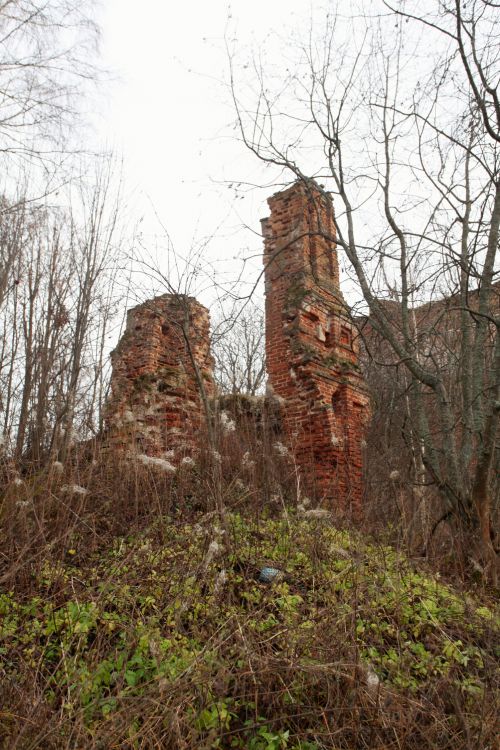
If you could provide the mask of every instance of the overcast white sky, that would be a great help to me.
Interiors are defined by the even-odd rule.
[[[188,257],[191,248],[211,238],[202,254],[203,264],[211,264],[215,278],[225,285],[239,275],[245,257],[244,278],[251,287],[261,270],[262,244],[259,219],[267,215],[266,198],[277,189],[275,181],[280,175],[264,170],[262,164],[238,140],[238,131],[232,128],[235,116],[228,87],[228,63],[224,40],[226,34],[239,52],[249,56],[267,50],[264,67],[274,86],[282,87],[287,67],[296,68],[285,56],[297,49],[294,33],[302,42],[313,25],[312,40],[324,39],[326,10],[332,8],[341,21],[335,31],[334,54],[339,60],[339,70],[349,71],[353,61],[342,56],[342,40],[346,43],[347,54],[354,58],[362,45],[365,28],[376,29],[376,14],[388,15],[381,0],[297,0],[192,0],[184,3],[161,0],[145,0],[139,5],[131,0],[102,0],[100,23],[102,30],[102,55],[104,66],[114,73],[115,81],[107,86],[97,126],[98,137],[123,156],[130,216],[145,216],[140,226],[143,247],[158,258],[167,274],[164,226],[180,259]],[[378,159],[368,119],[364,124],[354,109],[350,128],[344,136],[350,148],[348,168],[358,168],[360,174]],[[415,36],[406,35],[403,66],[406,94],[411,98],[430,57],[427,44],[420,44],[418,28]],[[359,194],[358,232],[369,248],[377,220],[377,205]],[[324,160],[321,148],[305,145],[302,153],[305,157],[303,168],[311,172]],[[202,274],[197,288],[189,290],[209,305],[217,295],[212,288],[204,289]],[[396,167],[392,168],[404,211],[406,193],[410,194],[408,176],[399,178]],[[343,290],[351,303],[358,297],[344,274]],[[393,17],[385,25],[385,40],[392,44]],[[295,101],[295,88],[288,83],[289,103]],[[246,75],[241,59],[237,67],[240,75]],[[145,296],[158,291],[147,288],[139,293]],[[435,0],[422,0],[429,7],[435,7]],[[346,262],[339,251],[341,272]],[[376,65],[372,84],[378,86]],[[249,184],[264,186],[268,179],[269,187],[251,188]],[[247,184],[235,192],[234,183]],[[365,181],[365,188],[372,193],[371,183]],[[253,76],[243,83],[250,87]]]
[[[230,4],[222,0],[194,0],[174,3],[161,0],[145,0],[140,4],[131,0],[103,0],[101,19],[103,63],[118,77],[109,90],[98,127],[99,135],[123,154],[128,190],[133,192],[131,204],[138,213],[146,213],[144,244],[155,244],[151,233],[160,228],[152,219],[152,204],[170,235],[177,252],[185,256],[193,242],[214,235],[207,253],[219,266],[220,278],[234,276],[239,266],[230,261],[235,256],[260,254],[261,247],[259,219],[268,214],[264,199],[275,190],[249,190],[237,198],[226,183],[243,180],[263,182],[262,166],[236,140],[230,126],[235,117],[223,82],[227,79],[227,61],[224,49],[224,35],[229,19],[241,45],[252,45],[256,50],[268,35],[282,30],[284,23],[297,24],[306,23],[310,13],[309,0],[234,0]],[[255,277],[261,266],[257,256],[247,267],[247,278]]]

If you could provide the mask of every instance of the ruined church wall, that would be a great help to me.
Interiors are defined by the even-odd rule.
[[[362,464],[364,430],[369,414],[369,397],[359,369],[357,339],[340,287],[332,200],[313,183],[299,183],[269,198],[270,217],[262,222],[265,245],[266,353],[269,387],[279,401],[283,433],[300,472],[301,486],[316,502],[357,514],[361,512],[363,491]],[[204,424],[204,412],[196,370],[200,373],[207,397],[214,396],[208,311],[193,298],[180,295],[163,295],[129,310],[126,330],[112,357],[113,374],[106,414],[108,445],[153,457],[182,457],[193,452]]]
[[[198,381],[192,359],[195,361],[208,397],[213,396],[214,386],[212,371],[213,364],[210,352],[209,319],[208,311],[192,297],[167,294],[148,301],[128,311],[126,329],[118,345],[111,356],[112,364],[111,394],[107,404],[105,418],[109,445],[151,456],[161,457],[167,454],[179,457],[191,454],[204,422],[204,414]]]
[[[318,502],[360,514],[362,502],[362,460],[364,428],[369,414],[369,399],[358,365],[358,348],[355,333],[340,288],[332,201],[312,183],[296,183],[292,187],[269,198],[270,217],[262,222],[265,244],[266,354],[269,387],[283,403],[284,428],[304,483]]]

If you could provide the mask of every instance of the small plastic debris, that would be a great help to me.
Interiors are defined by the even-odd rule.
[[[304,509],[303,506],[298,506],[299,513],[305,518],[321,519],[326,518],[330,518],[331,514],[329,510],[318,508]]]
[[[260,569],[258,581],[265,583],[270,583],[274,581],[281,573],[279,569],[272,567],[267,567],[267,566]]]
[[[252,469],[255,465],[255,461],[253,461],[250,457],[250,452],[248,451],[246,452],[245,452],[242,458],[242,466],[247,469]]]
[[[223,551],[223,547],[215,540],[212,540],[209,545],[207,552],[203,560],[202,567],[205,572],[208,567],[215,557],[219,555]]]
[[[226,570],[222,569],[219,573],[216,579],[214,590],[214,596],[218,596],[222,591],[228,579],[228,575]]]
[[[377,693],[379,689],[380,681],[378,676],[370,664],[365,664],[365,673],[366,687],[370,693]]]
[[[85,488],[75,484],[71,485],[62,485],[59,492],[71,495],[75,494],[76,495],[85,496],[89,494],[89,491]]]
[[[158,457],[153,457],[143,454],[137,455],[137,460],[141,463],[146,466],[153,466],[165,472],[171,473],[175,473],[176,467],[171,464],[168,460]]]
[[[276,442],[275,444],[274,442],[273,448],[277,451],[279,455],[284,456],[289,456],[290,454],[289,450],[288,449],[284,444],[280,442]]]
[[[234,420],[232,420],[230,416],[226,411],[222,411],[219,417],[221,426],[224,433],[229,434],[236,430],[236,426]]]

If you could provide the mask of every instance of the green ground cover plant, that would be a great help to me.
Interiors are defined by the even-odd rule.
[[[488,592],[459,591],[411,563],[402,553],[325,519],[306,519],[285,503],[280,509],[260,507],[248,500],[248,490],[232,481],[223,491],[241,499],[221,514],[195,507],[193,486],[201,487],[201,471],[183,485],[177,476],[167,488],[153,471],[134,478],[161,499],[183,492],[193,506],[184,510],[175,504],[131,521],[93,545],[89,527],[105,526],[107,512],[102,492],[93,491],[101,506],[86,497],[87,511],[78,511],[87,525],[74,524],[57,544],[48,542],[27,567],[22,564],[0,593],[1,746],[31,748],[236,748],[258,750],[319,750],[323,748],[494,748],[498,701],[499,611]],[[281,572],[271,584],[259,582],[259,570],[269,564]]]

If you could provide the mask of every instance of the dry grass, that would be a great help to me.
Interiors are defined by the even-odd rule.
[[[218,457],[206,450],[193,466],[183,466],[174,476],[96,451],[57,471],[53,466],[24,476],[22,483],[6,480],[1,503],[1,658],[0,737],[4,748],[237,748],[253,750],[388,749],[452,748],[456,750],[495,748],[498,707],[498,616],[486,592],[457,591],[411,565],[404,555],[330,519],[307,519],[297,514],[295,472],[272,446],[274,438],[242,430],[222,437]],[[267,564],[283,572],[271,586],[258,581],[259,568]],[[75,485],[86,488],[88,495],[63,489]]]

